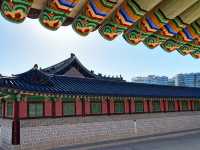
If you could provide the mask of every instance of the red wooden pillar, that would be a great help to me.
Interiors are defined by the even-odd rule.
[[[152,100],[150,98],[149,103],[149,112],[153,112]]]
[[[27,110],[28,106],[27,102],[25,99],[19,102],[19,117],[22,118],[27,118],[28,116],[28,108]]]
[[[20,143],[20,126],[19,111],[19,103],[16,99],[13,103],[13,115],[12,130],[12,144],[15,145],[19,145]]]
[[[81,116],[82,114],[82,102],[80,98],[78,97],[76,97],[76,116]]]
[[[128,114],[130,112],[129,107],[130,109],[129,104],[130,104],[128,99],[127,98],[125,99],[124,100],[125,113]]]
[[[90,113],[90,102],[88,97],[86,100],[85,98],[85,115],[89,115]]]
[[[186,101],[188,102],[188,110],[191,111],[192,111],[192,109],[191,100]]]
[[[178,112],[179,110],[179,101],[178,100],[174,100],[175,102],[175,111]]]
[[[52,115],[52,102],[49,100],[45,100],[44,105],[44,113],[45,117],[51,117]]]
[[[179,107],[179,111],[182,111],[182,101],[180,100],[178,100]]]
[[[85,101],[82,97],[81,99],[82,105],[82,115],[84,118],[85,114]]]
[[[160,101],[160,110],[161,112],[165,112],[165,108],[164,101],[163,99],[161,100]]]
[[[194,100],[191,100],[190,103],[191,107],[191,111],[194,111]]]
[[[143,101],[144,105],[144,112],[146,113],[150,112],[149,111],[148,107],[149,109],[148,101],[144,99]]]
[[[168,100],[164,100],[165,110],[165,112],[168,112]]]
[[[108,114],[108,101],[106,99],[102,99],[102,114]]]
[[[131,113],[135,113],[135,103],[134,98],[131,98],[130,101],[130,109]]]
[[[110,99],[110,114],[114,114],[114,100]]]
[[[58,100],[56,100],[55,105],[55,116],[58,117],[62,116],[63,114],[62,100],[60,99]]]

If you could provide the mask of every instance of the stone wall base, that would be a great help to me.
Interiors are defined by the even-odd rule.
[[[99,142],[126,138],[137,137],[159,134],[195,129],[199,129],[200,125],[200,112],[186,112],[184,113],[174,113],[150,114],[136,115],[138,114],[130,115],[101,116],[79,117],[70,118],[50,119],[43,119],[25,120],[21,120],[21,125],[20,132],[21,136],[20,141],[21,145],[13,146],[3,141],[2,148],[12,150],[21,149],[40,149],[42,150],[59,147],[80,144],[94,143]],[[135,122],[135,118],[136,120],[136,125]]]

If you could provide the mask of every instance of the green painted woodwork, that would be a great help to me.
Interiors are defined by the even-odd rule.
[[[184,100],[182,101],[181,102],[182,110],[185,111],[189,110],[188,109],[188,101]]]
[[[115,113],[124,113],[125,112],[124,107],[124,102],[122,101],[118,101],[116,102],[115,103],[115,109],[114,107]]]
[[[144,112],[144,105],[143,101],[135,101],[135,111],[138,112]]]
[[[91,102],[91,113],[94,114],[100,114],[101,112],[101,102]]]
[[[175,102],[173,101],[168,101],[168,111],[175,111]]]
[[[152,111],[155,112],[160,112],[161,111],[160,106],[160,101],[158,100],[154,100],[156,101],[152,101]]]
[[[0,116],[3,116],[3,103],[0,103]]]
[[[30,103],[29,106],[29,117],[42,117],[43,115],[43,103]]]
[[[196,111],[200,111],[200,101],[194,101],[194,110]]]
[[[63,105],[63,112],[65,116],[75,115],[75,103],[73,102],[64,102]]]
[[[8,117],[12,117],[13,115],[13,103],[7,103],[7,112],[6,116]]]

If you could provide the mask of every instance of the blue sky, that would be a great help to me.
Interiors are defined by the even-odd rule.
[[[80,60],[88,69],[93,70],[97,73],[100,73],[108,75],[122,75],[126,80],[130,80],[134,76],[144,76],[152,74],[159,75],[165,75],[171,77],[178,73],[199,72],[200,65],[200,61],[189,56],[184,57],[178,54],[177,52],[167,53],[160,48],[161,47],[152,50],[147,48],[142,43],[137,46],[133,46],[126,43],[122,37],[120,37],[113,41],[107,41],[103,39],[97,31],[92,33],[86,37],[82,37],[74,32],[71,26],[66,27],[62,27],[57,31],[50,31],[41,26],[38,20],[27,19],[23,24],[16,24],[8,22],[0,16],[0,73],[3,75],[8,75],[20,73],[28,70],[33,67],[34,64],[38,64],[40,67],[44,68],[59,62],[69,57],[71,53],[75,53]]]

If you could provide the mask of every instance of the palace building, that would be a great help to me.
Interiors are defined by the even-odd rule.
[[[86,36],[90,33],[99,30],[100,35],[105,39],[110,41],[116,39],[120,34],[129,44],[135,45],[142,42],[151,49],[160,46],[167,52],[172,52],[177,50],[182,56],[189,55],[195,58],[200,58],[200,0],[0,0],[0,12],[5,19],[17,23],[22,23],[27,17],[33,19],[38,19],[41,24],[46,28],[54,31],[63,26],[71,25],[75,32],[83,36]],[[67,37],[67,33],[64,33]]]
[[[121,77],[106,77],[101,75],[97,75],[92,71],[90,71],[85,67],[81,63],[75,55],[71,53],[71,57],[53,66],[43,69],[38,69],[38,65],[26,72],[9,77],[1,76],[0,79],[0,110],[3,122],[2,133],[5,137],[3,137],[3,141],[14,145],[17,145],[23,143],[22,126],[26,125],[26,120],[39,120],[46,119],[77,118],[94,117],[109,116],[126,114],[129,115],[143,113],[153,113],[157,112],[162,113],[171,112],[196,111],[200,111],[200,88],[182,87],[155,85],[151,85],[139,83],[133,83],[127,82]],[[10,131],[6,126],[11,126]],[[9,121],[10,125],[6,125]]]

